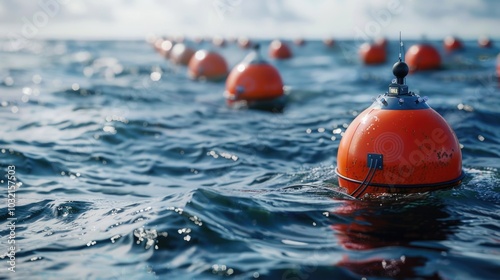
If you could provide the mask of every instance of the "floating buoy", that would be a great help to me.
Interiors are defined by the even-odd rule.
[[[323,42],[325,45],[325,46],[329,47],[333,47],[335,45],[335,41],[333,39],[329,38],[325,39],[324,38]]]
[[[184,44],[183,43],[179,43],[174,45],[171,51],[169,56],[173,63],[181,65],[188,65],[189,62],[193,55],[194,55],[195,51]]]
[[[197,43],[195,44],[200,44],[204,42],[204,38],[202,37],[195,37],[193,40],[193,42]]]
[[[171,52],[174,45],[171,40],[163,40],[160,45],[160,47],[158,51],[163,57],[169,59],[170,53]]]
[[[500,78],[500,54],[498,54],[497,58],[497,62],[496,69],[497,77]]]
[[[239,47],[244,48],[242,49],[247,49],[251,47],[252,45],[252,44],[251,40],[245,37],[242,37],[238,38],[238,43]]]
[[[350,195],[357,198],[367,194],[390,193],[410,193],[430,191],[459,185],[464,175],[462,168],[462,157],[459,143],[453,131],[444,119],[426,103],[427,99],[409,91],[405,81],[405,77],[409,71],[408,65],[400,60],[393,65],[393,74],[397,77],[389,86],[388,92],[378,96],[373,104],[354,119],[345,132],[339,145],[337,158],[338,164],[336,171],[339,181],[339,185],[347,190]]]
[[[212,40],[213,45],[217,46],[218,47],[225,47],[226,43],[225,39],[221,37],[214,37]]]
[[[153,48],[158,52],[160,52],[161,46],[162,42],[163,44],[164,39],[160,37],[154,39],[152,45],[153,43]]]
[[[480,36],[482,37],[479,37],[478,41],[478,45],[483,48],[491,48],[492,46],[492,42],[489,37],[484,36]]]
[[[378,45],[383,47],[386,48],[388,44],[388,40],[384,37],[380,37],[375,40],[375,45]]]
[[[302,38],[298,38],[294,40],[294,44],[298,46],[302,46],[305,45],[305,40]]]
[[[278,59],[287,59],[292,57],[292,53],[290,49],[286,43],[279,40],[273,40],[270,45],[269,50],[269,55],[271,58]]]
[[[228,67],[226,62],[224,58],[216,52],[204,50],[198,50],[192,57],[189,62],[188,67],[188,74],[191,78],[204,80],[217,81],[224,79],[227,75],[228,71]]]
[[[359,53],[362,62],[369,65],[378,64],[384,63],[386,60],[386,51],[385,47],[375,44],[365,43],[360,46]]]
[[[443,42],[445,50],[450,51],[460,50],[463,49],[463,45],[461,41],[457,38],[452,36],[447,36],[444,40],[444,42]]]
[[[283,84],[282,79],[277,69],[262,58],[259,53],[259,45],[255,45],[254,50],[240,63],[233,68],[227,78],[226,85],[225,95],[228,105],[239,107],[268,107],[282,106],[284,95]]]
[[[441,68],[441,58],[439,53],[436,48],[431,45],[427,44],[417,44],[419,45],[414,45],[410,47],[406,53],[405,57],[411,72],[427,70],[433,70]]]

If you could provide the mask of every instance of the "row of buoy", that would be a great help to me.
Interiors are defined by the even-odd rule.
[[[164,57],[168,59],[174,64],[187,66],[188,76],[195,80],[219,81],[226,80],[226,86],[225,95],[228,105],[235,107],[254,107],[266,109],[279,109],[283,107],[284,103],[284,87],[282,79],[278,69],[262,58],[259,49],[259,45],[248,42],[246,43],[252,45],[253,51],[246,56],[243,61],[236,65],[230,72],[226,60],[221,55],[214,51],[208,50],[201,50],[195,51],[183,43],[174,43],[168,40],[159,39],[153,45],[156,50]],[[269,50],[269,55],[276,59],[286,59],[292,57],[291,49],[285,44],[280,41],[276,40],[271,42]]]
[[[427,70],[433,70],[441,68],[441,58],[437,49],[432,45],[424,43],[414,45],[407,51],[405,56],[411,72]],[[386,62],[386,51],[387,53],[386,45],[387,41],[383,39],[378,40],[373,43],[365,43],[360,46],[359,53],[360,58],[363,63],[369,65],[382,64]],[[444,39],[443,44],[444,49],[448,52],[463,50],[464,46],[462,42],[458,37],[449,36]],[[492,46],[491,40],[487,37],[481,37],[478,41],[479,46],[482,47],[488,48]]]
[[[378,96],[373,104],[355,118],[344,133],[338,148],[336,172],[338,176],[339,186],[345,189],[347,194],[355,198],[390,193],[417,193],[458,186],[464,177],[460,145],[454,131],[440,115],[428,105],[427,98],[410,91],[404,80],[410,71],[435,69],[440,66],[440,56],[435,48],[427,44],[418,44],[409,48],[405,56],[408,64],[400,59],[393,67],[393,73],[396,78],[388,87],[387,92]],[[188,66],[188,76],[194,79],[217,81],[226,79],[224,95],[229,106],[283,106],[285,95],[282,79],[278,69],[269,63],[261,56],[258,44],[246,42],[254,48],[247,56],[230,71],[224,58],[214,51],[204,50],[194,51],[182,43],[163,42],[153,44],[160,54],[175,63]],[[270,58],[283,59],[292,57],[292,53],[286,44],[278,40],[270,42],[269,53]],[[360,52],[367,53],[379,53],[385,62],[385,52],[387,41],[381,40],[375,43],[375,49],[362,46]],[[500,54],[498,58],[497,71],[500,77]],[[455,41],[448,40],[450,45],[461,46]],[[378,63],[374,58],[371,62]]]

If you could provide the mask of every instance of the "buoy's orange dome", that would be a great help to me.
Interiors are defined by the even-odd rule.
[[[225,78],[228,72],[228,68],[227,64],[225,60],[222,56],[215,52],[204,50],[198,50],[192,57],[189,62],[188,67],[188,74],[191,78],[196,79],[204,79],[214,81],[221,80]]]
[[[457,38],[452,36],[447,36],[444,40],[444,42],[443,42],[445,50],[450,51],[459,50],[463,49],[463,45],[461,41]]]
[[[365,43],[360,46],[359,53],[361,60],[364,64],[380,64],[385,62],[386,60],[386,50],[383,46],[374,44],[366,43]]]
[[[173,63],[183,65],[187,65],[194,54],[194,50],[182,43],[179,43],[174,45],[170,53],[170,57]]]
[[[427,44],[417,44],[419,45],[414,45],[409,48],[405,55],[405,59],[409,67],[411,72],[427,70],[432,70],[441,68],[441,58],[439,53],[436,48],[431,45]]]
[[[338,164],[337,171],[340,186],[346,189],[349,194],[355,197],[360,197],[367,193],[408,193],[428,191],[459,185],[463,177],[461,149],[454,132],[440,115],[427,105],[426,99],[408,91],[408,87],[404,83],[404,78],[408,72],[408,66],[402,62],[397,62],[393,69],[398,81],[389,85],[389,91],[385,94],[379,96],[373,104],[354,119],[345,132],[339,145],[337,158]]]
[[[274,40],[270,43],[269,50],[269,55],[271,58],[280,59],[285,59],[290,58],[292,57],[292,53],[290,49],[286,43],[279,40]]]
[[[492,43],[491,39],[485,36],[481,36],[478,40],[478,44],[479,46],[484,48],[488,48],[492,47]]]
[[[276,99],[284,95],[282,78],[276,68],[261,58],[257,51],[255,51],[250,54],[240,63],[233,68],[227,78],[225,95],[228,101],[231,102],[240,100],[253,101],[262,101]]]

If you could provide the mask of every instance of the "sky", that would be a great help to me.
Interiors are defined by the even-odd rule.
[[[398,38],[400,30],[404,37],[410,39],[426,38],[439,39],[451,34],[464,39],[475,39],[484,35],[496,39],[500,39],[500,1],[496,0],[12,0],[0,0],[0,37],[7,38],[39,39],[46,38],[69,39],[143,39],[150,34],[193,37],[204,36],[266,38],[350,38],[367,40],[379,37]]]

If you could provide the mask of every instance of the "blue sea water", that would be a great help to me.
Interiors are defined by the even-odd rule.
[[[0,216],[0,278],[15,279],[382,279],[498,279],[500,270],[500,86],[495,74],[495,58],[500,48],[480,49],[473,40],[465,42],[465,51],[445,54],[439,41],[432,42],[442,53],[444,64],[443,70],[411,74],[406,78],[410,89],[430,98],[428,103],[446,119],[455,132],[462,146],[463,164],[466,177],[460,187],[423,194],[354,200],[342,195],[335,172],[337,150],[342,133],[356,116],[372,103],[373,98],[384,92],[393,77],[391,69],[398,56],[398,42],[390,42],[388,63],[367,68],[357,58],[358,42],[340,41],[330,50],[319,41],[308,41],[304,47],[293,46],[294,59],[274,62],[267,57],[267,41],[263,42],[262,53],[280,72],[287,87],[288,101],[283,112],[227,108],[223,97],[224,83],[195,82],[188,78],[185,67],[170,64],[143,41],[33,41],[24,49],[14,50],[3,40],[0,55],[0,164],[2,170]],[[193,47],[215,49],[225,57],[231,68],[248,53],[232,44],[220,49],[205,43]],[[15,205],[8,205],[8,175],[16,176]],[[12,255],[15,259],[15,273],[8,270]],[[10,240],[15,240],[15,255],[9,250]],[[15,231],[8,228],[15,217]]]

